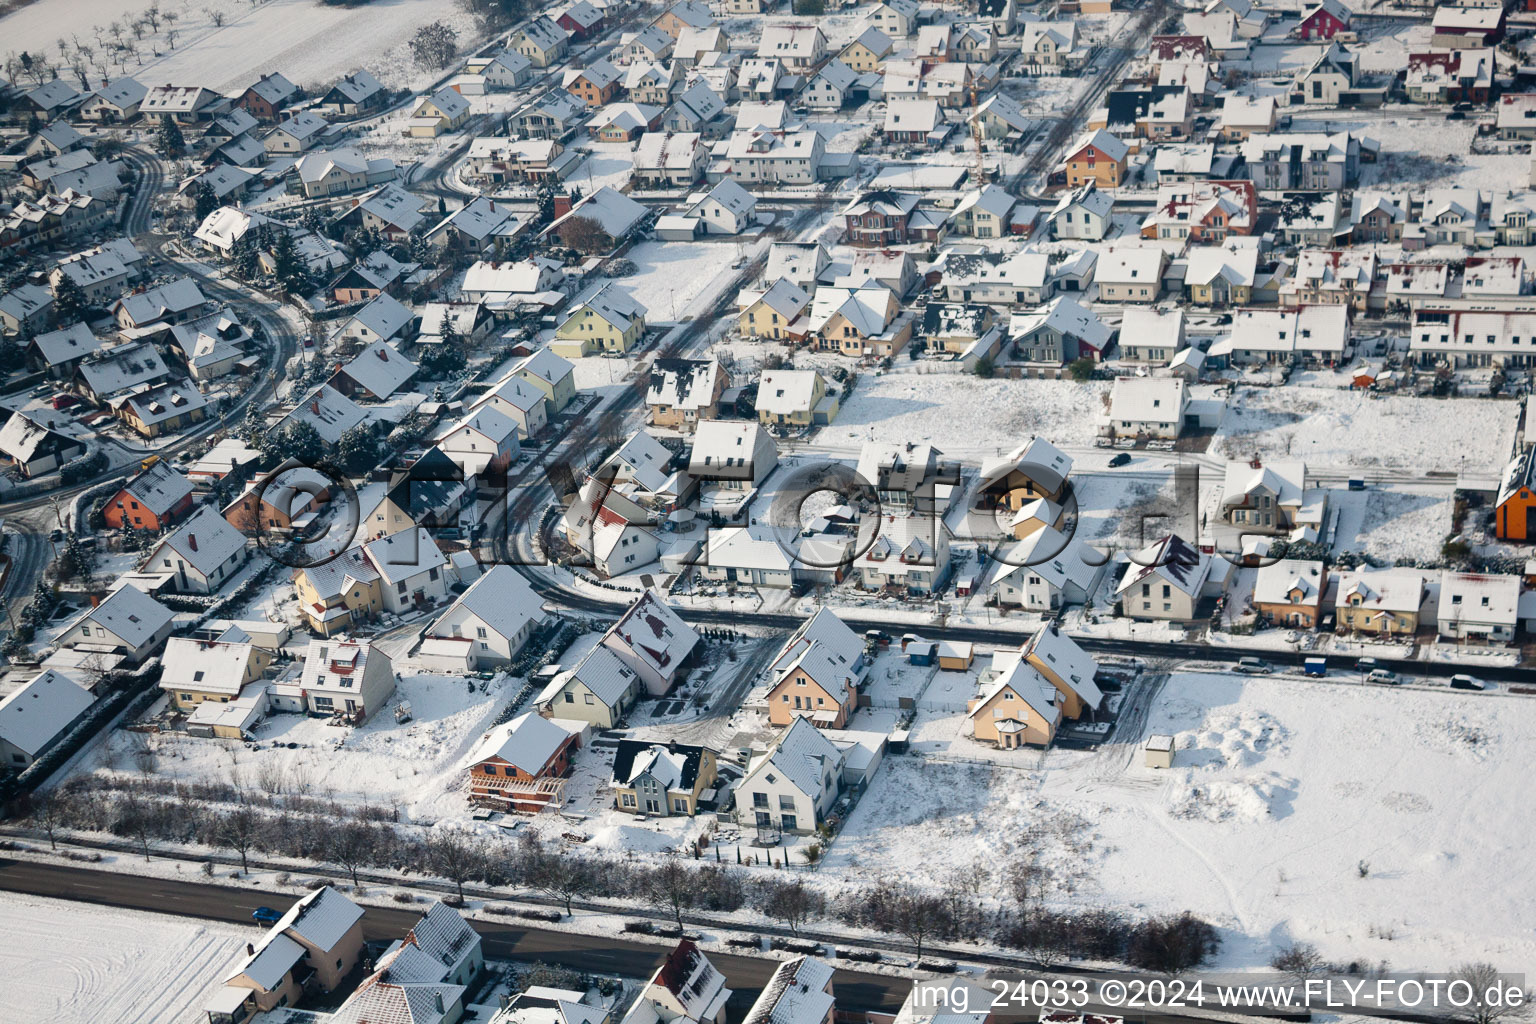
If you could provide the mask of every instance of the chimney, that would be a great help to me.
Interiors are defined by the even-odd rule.
[[[570,212],[573,205],[569,194],[562,194],[554,197],[554,216],[558,218]]]
[[[441,991],[440,990],[434,993],[434,999],[435,1011],[439,1014],[444,1013],[445,1009]]]
[[[246,948],[248,956],[254,956],[255,951],[253,944],[247,942]]]
[[[189,534],[188,539],[189,546],[194,553],[198,550],[198,545],[196,539],[195,534]]]

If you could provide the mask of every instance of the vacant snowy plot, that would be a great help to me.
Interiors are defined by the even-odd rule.
[[[650,322],[670,322],[690,318],[702,311],[698,308],[716,296],[723,272],[738,256],[738,246],[733,242],[682,242],[648,241],[634,246],[622,257],[636,264],[636,273],[615,279],[614,284],[647,308]]]
[[[472,39],[473,23],[454,6],[431,0],[390,0],[354,8],[318,4],[311,0],[268,0],[259,4],[220,0],[207,3],[172,0],[159,8],[177,13],[175,48],[170,47],[163,24],[159,33],[148,32],[136,45],[141,57],[120,70],[150,85],[164,82],[204,86],[226,94],[239,91],[267,72],[278,71],[299,85],[328,83],[363,65],[392,87],[419,87],[437,73],[420,71],[412,64],[406,44],[418,27],[442,19],[459,29],[461,48]],[[3,49],[57,55],[57,39],[72,36],[101,51],[113,43],[105,28],[116,20],[128,24],[152,4],[147,0],[37,0],[0,20]],[[214,25],[215,11],[224,24]]]
[[[1238,388],[1224,415],[1212,452],[1229,457],[1248,457],[1256,453],[1271,458],[1285,457],[1304,459],[1312,471],[1371,466],[1399,468],[1419,473],[1502,466],[1511,452],[1519,409],[1516,402],[1466,398],[1435,400],[1406,396],[1379,396],[1368,393],[1287,387],[1283,388]]]
[[[494,721],[496,713],[520,686],[502,676],[488,682],[449,676],[404,675],[390,703],[357,729],[330,725],[327,720],[292,714],[273,715],[256,728],[256,748],[235,741],[164,733],[155,740],[158,768],[163,774],[239,783],[253,788],[328,797],[353,805],[398,806],[404,819],[432,822],[440,817],[462,815],[465,805],[458,791],[463,779],[458,763]],[[95,765],[133,770],[133,734],[116,732]],[[414,718],[405,725],[395,722],[394,705],[409,700]]]
[[[1401,558],[1417,560],[1436,558],[1452,526],[1454,509],[1451,491],[1446,488],[1433,491],[1405,486],[1380,485],[1362,493],[1335,488],[1329,492],[1329,503],[1341,511],[1335,549],[1356,551],[1392,561]]]
[[[1261,966],[1277,946],[1293,940],[1313,941],[1330,960],[1390,961],[1396,969],[1445,969],[1465,960],[1487,959],[1512,972],[1536,968],[1536,939],[1529,925],[1536,908],[1536,886],[1524,871],[1529,829],[1523,813],[1528,754],[1536,740],[1536,704],[1529,699],[1362,687],[1327,681],[1178,673],[1168,680],[1151,708],[1146,730],[1095,753],[1051,751],[1040,767],[1009,768],[891,758],[837,841],[823,869],[867,879],[906,877],[940,887],[952,871],[980,859],[995,867],[1028,835],[1044,837],[1043,855],[1057,875],[1051,901],[1060,907],[1102,905],[1138,914],[1191,909],[1218,924],[1225,932],[1223,964]],[[1140,745],[1151,732],[1176,736],[1175,768],[1166,772],[1143,767]],[[946,753],[964,756],[969,740],[958,739]]]
[[[817,436],[818,444],[855,446],[869,439],[899,439],[936,444],[947,456],[976,458],[1008,452],[1036,434],[1062,445],[1092,445],[1107,385],[1100,383],[1081,384],[1069,381],[984,379],[958,372],[924,372],[905,370],[900,362],[897,369],[883,375],[863,374],[852,396],[845,402],[832,425]]]
[[[4,992],[2,1018],[11,1021],[47,1021],[51,1024],[94,1024],[108,1020],[120,1024],[185,1024],[206,1018],[201,1006],[219,981],[222,972],[249,939],[252,931],[230,925],[110,909],[78,903],[6,894],[0,896],[0,927],[7,939],[0,947],[0,992]]]

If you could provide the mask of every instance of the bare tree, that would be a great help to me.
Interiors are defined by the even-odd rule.
[[[891,924],[893,929],[913,942],[917,958],[922,959],[924,942],[948,931],[952,923],[951,909],[947,901],[941,897],[922,892],[909,883],[901,883],[892,894],[891,905]]]
[[[359,867],[369,862],[378,844],[379,835],[372,826],[362,821],[351,820],[330,831],[326,848],[326,854],[328,858],[348,871],[354,887],[359,884],[357,871]]]
[[[1281,948],[1270,961],[1271,967],[1292,977],[1299,983],[1304,983],[1307,979],[1326,972],[1329,966],[1313,944],[1302,942],[1294,942],[1289,945]]]
[[[648,901],[659,908],[671,911],[679,927],[683,924],[682,916],[684,911],[692,909],[696,904],[699,895],[693,871],[673,852],[656,868],[651,871],[645,881],[646,896]]]
[[[44,797],[35,804],[31,818],[38,828],[42,830],[49,840],[51,849],[57,851],[56,832],[62,825],[62,816],[59,806],[51,797]]]
[[[248,854],[258,843],[265,825],[263,820],[249,805],[242,805],[220,817],[216,832],[218,841],[238,853],[240,857],[242,873],[248,873]]]
[[[1452,977],[1452,982],[1464,982],[1471,992],[1464,997],[1458,992],[1457,997],[1467,999],[1466,1005],[1455,1008],[1458,1019],[1474,1024],[1493,1024],[1507,1018],[1517,1018],[1525,1015],[1527,1004],[1523,991],[1516,1001],[1510,997],[1520,988],[1504,981],[1496,967],[1488,962],[1468,962],[1458,967]]]
[[[771,879],[763,884],[762,912],[785,923],[793,933],[798,933],[798,929],[809,918],[825,910],[825,900],[820,893],[807,887],[801,879],[784,882]]]
[[[157,757],[155,748],[146,733],[133,733],[133,758],[135,766],[146,777],[155,773],[157,766]]]
[[[120,829],[138,842],[146,861],[150,861],[150,843],[155,836],[148,806],[140,797],[130,792],[120,801],[118,811]]]
[[[205,8],[205,12],[208,16],[212,24],[217,28],[222,28],[226,20],[226,16],[225,12],[211,8]]]
[[[286,773],[280,764],[272,760],[268,760],[259,766],[256,773],[256,781],[259,788],[269,796],[275,796],[283,791]]]
[[[614,246],[614,240],[596,219],[584,216],[575,216],[565,221],[558,230],[559,238],[563,244],[588,255],[608,252]]]
[[[483,851],[479,842],[466,833],[452,829],[438,829],[430,836],[426,845],[427,862],[431,871],[455,883],[459,904],[463,903],[463,886],[466,881],[477,876],[483,865]]]
[[[562,901],[567,916],[571,915],[574,899],[590,894],[596,887],[602,872],[599,865],[592,860],[559,851],[546,849],[535,841],[524,844],[525,876],[527,883],[539,891]]]

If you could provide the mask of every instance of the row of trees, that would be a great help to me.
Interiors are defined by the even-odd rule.
[[[98,778],[68,782],[32,813],[32,822],[52,840],[61,829],[106,832],[133,840],[148,859],[155,842],[200,843],[232,852],[246,870],[253,855],[332,863],[356,884],[368,869],[438,876],[454,884],[460,900],[467,884],[526,888],[559,901],[568,914],[576,902],[593,898],[638,900],[670,916],[681,926],[690,912],[729,912],[749,907],[795,931],[816,920],[829,920],[907,939],[920,958],[936,942],[999,940],[1048,964],[1076,956],[1123,960],[1148,969],[1171,971],[1196,967],[1219,949],[1215,928],[1189,914],[1135,921],[1102,909],[1068,916],[1042,910],[1033,887],[1023,897],[1008,877],[977,866],[960,873],[938,892],[904,880],[886,880],[846,890],[831,900],[801,876],[732,870],[741,852],[666,856],[650,863],[552,846],[531,835],[510,843],[447,828],[430,829],[424,836],[392,824],[393,815],[378,809],[351,810],[288,788],[263,766],[253,789],[244,785],[186,784],[153,779],[153,753],[134,755],[144,779]],[[988,910],[982,898],[995,882],[1014,897],[1014,906]]]

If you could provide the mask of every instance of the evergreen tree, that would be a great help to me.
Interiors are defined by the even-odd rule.
[[[308,269],[298,254],[291,231],[280,230],[275,233],[271,249],[275,277],[279,283],[291,292],[305,295],[311,288]]]
[[[256,243],[255,232],[249,230],[233,243],[231,254],[232,271],[238,277],[244,280],[250,280],[258,274],[260,252]]]
[[[176,159],[182,157],[186,151],[185,141],[181,131],[169,114],[162,114],[157,136],[160,154],[169,159]]]
[[[194,191],[194,213],[200,222],[221,205],[212,188],[207,181],[199,181]]]
[[[54,287],[55,311],[60,323],[67,324],[87,320],[92,308],[86,294],[73,279],[67,275],[60,275],[58,282]]]
[[[317,465],[324,454],[324,441],[312,425],[305,422],[294,422],[282,431],[268,434],[262,449],[271,461],[278,462],[291,458],[309,466]]]
[[[378,464],[378,445],[371,427],[366,423],[361,423],[345,431],[339,438],[336,449],[336,457],[344,469],[351,473],[360,474],[372,469]]]

